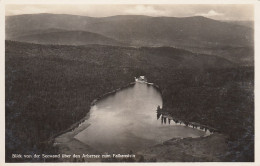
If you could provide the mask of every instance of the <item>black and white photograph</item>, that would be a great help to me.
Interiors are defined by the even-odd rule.
[[[255,85],[255,3],[233,4],[175,4],[171,3],[159,4],[133,3],[125,4],[105,3],[101,4],[23,3],[4,4],[4,76],[5,87],[4,108],[4,140],[4,163],[86,163],[90,162],[99,163],[173,163],[228,162],[245,162],[254,163],[256,159],[255,148]]]

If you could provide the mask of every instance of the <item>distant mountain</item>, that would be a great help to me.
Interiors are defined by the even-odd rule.
[[[228,46],[224,47],[190,47],[181,48],[195,53],[210,55],[214,55],[225,58],[226,59],[231,61],[236,64],[243,66],[254,66],[254,47],[233,47]]]
[[[97,18],[82,16],[58,14],[33,14],[35,15],[27,14],[29,15],[6,16],[6,35],[7,39],[14,39],[25,34],[30,34],[30,32],[40,31],[48,29],[61,29],[71,31],[86,31],[99,34],[133,46],[228,46],[253,46],[253,29],[243,26],[231,23],[223,22],[206,18],[201,16],[180,18],[172,17],[164,17],[134,16],[117,16]]]
[[[159,72],[162,68],[171,70],[176,69],[196,69],[217,68],[234,67],[235,65],[230,61],[223,58],[212,55],[200,54],[193,53],[182,49],[178,49],[170,47],[144,47],[136,48],[132,47],[116,46],[102,46],[98,45],[78,46],[72,46],[56,45],[52,46],[10,41],[6,40],[6,50],[11,50],[14,54],[8,53],[8,56],[16,56],[17,54],[21,57],[22,56],[28,58],[37,57],[41,58],[43,57],[54,61],[60,58],[66,60],[83,62],[89,64],[89,66],[94,64],[99,66],[111,68],[112,67],[124,70],[134,69],[138,68],[143,70],[144,69],[148,71],[157,70],[158,68]],[[40,53],[35,54],[35,50],[37,50],[40,49]]]
[[[243,26],[248,27],[253,29],[254,27],[254,21],[222,21],[225,22],[230,23]]]
[[[49,44],[68,45],[86,45],[91,44],[110,45],[121,45],[123,44],[115,40],[104,36],[99,34],[83,31],[55,31],[53,32],[45,32],[38,34],[26,35],[15,38],[15,40],[23,42],[35,43],[40,44]]]
[[[6,39],[13,40],[14,38],[14,40],[20,37],[29,35],[40,34],[46,33],[57,32],[63,32],[68,31],[64,29],[50,28],[49,29],[45,29],[29,30],[23,31],[22,29],[18,31],[11,33],[6,33],[7,37],[6,35]]]

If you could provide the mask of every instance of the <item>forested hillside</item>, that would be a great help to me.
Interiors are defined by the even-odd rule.
[[[145,75],[149,81],[159,85],[162,93],[164,109],[176,117],[185,121],[196,122],[216,128],[231,137],[228,141],[230,150],[223,158],[227,161],[252,161],[254,140],[254,67],[241,67],[221,57],[202,54],[196,54],[185,50],[166,47],[153,48],[145,47],[138,48],[94,45],[88,46],[63,46],[30,44],[6,41],[6,52],[5,59],[6,69],[5,73],[6,89],[6,162],[12,161],[11,155],[13,152],[20,153],[54,153],[55,151],[46,141],[52,136],[66,129],[71,125],[84,117],[89,110],[91,101],[105,93],[126,85],[134,80],[134,76]]]

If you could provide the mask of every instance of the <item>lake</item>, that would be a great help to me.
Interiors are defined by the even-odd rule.
[[[158,106],[163,107],[162,98],[160,92],[152,86],[142,83],[136,83],[134,86],[123,89],[100,100],[91,108],[89,117],[82,125],[88,126],[76,135],[74,138],[83,143],[91,147],[101,153],[123,153],[136,152],[140,150],[173,138],[198,137],[206,135],[206,132],[175,123],[172,120],[171,123],[163,123],[159,118],[157,121],[157,115],[156,110]]]

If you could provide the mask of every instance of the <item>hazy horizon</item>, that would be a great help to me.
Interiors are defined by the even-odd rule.
[[[208,18],[217,20],[230,21],[254,21],[254,9],[253,5],[197,5],[59,5],[53,4],[55,5],[6,5],[6,16],[11,16],[27,14],[60,14],[75,15],[93,17],[108,17],[115,16],[138,15],[154,17],[185,17],[202,16]]]

